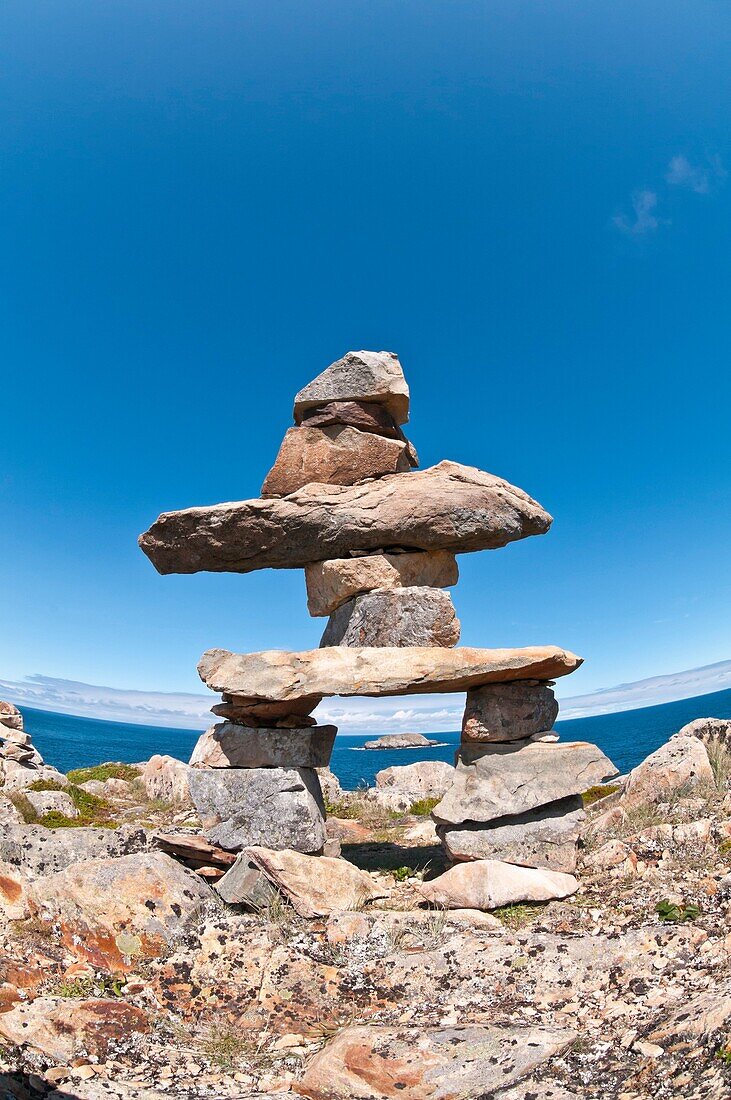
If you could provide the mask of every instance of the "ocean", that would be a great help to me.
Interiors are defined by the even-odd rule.
[[[136,762],[145,760],[155,753],[168,754],[184,760],[188,760],[198,735],[197,731],[112,722],[59,714],[22,707],[26,728],[46,761],[63,771],[108,761]],[[621,773],[626,773],[688,722],[698,717],[731,718],[731,688],[720,692],[637,710],[557,722],[556,727],[563,741],[586,740],[597,744],[614,763]],[[379,734],[337,735],[331,765],[345,790],[373,784],[376,772],[387,767],[425,759],[442,760],[452,763],[460,735],[456,732],[427,735],[443,744],[431,748],[414,750],[363,750],[363,744]]]

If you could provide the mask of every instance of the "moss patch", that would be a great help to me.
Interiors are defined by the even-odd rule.
[[[582,799],[585,807],[620,790],[619,784],[607,784],[605,785],[596,785],[591,787],[586,791],[582,793]]]
[[[111,778],[120,779],[131,782],[139,777],[139,771],[135,766],[123,763],[106,763],[95,766],[77,769],[68,772],[68,780],[74,784],[82,784],[92,780],[97,780],[103,782]]]
[[[426,816],[430,815],[435,806],[441,801],[441,797],[433,797],[418,800],[412,803],[410,809],[410,814],[417,816]]]
[[[68,795],[79,813],[78,817],[70,818],[57,809],[39,816],[26,796],[19,791],[11,798],[27,824],[40,824],[49,829],[91,826],[110,828],[116,828],[117,824],[112,818],[111,806],[107,800],[94,795],[73,784],[65,786],[51,780],[39,780],[28,786],[29,791],[60,791]]]

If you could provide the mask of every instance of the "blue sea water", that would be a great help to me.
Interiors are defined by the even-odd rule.
[[[65,771],[106,761],[138,762],[147,759],[154,753],[168,754],[187,761],[198,736],[196,731],[103,721],[23,708],[26,727],[46,761]],[[631,769],[686,723],[698,717],[731,718],[731,694],[729,690],[671,703],[607,715],[556,722],[556,728],[564,741],[586,740],[597,744],[613,761],[622,774]],[[459,741],[459,732],[432,735],[442,745],[420,750],[363,750],[363,744],[378,734],[338,735],[332,757],[332,767],[345,790],[374,783],[375,773],[385,767],[426,759],[453,762],[455,748]]]

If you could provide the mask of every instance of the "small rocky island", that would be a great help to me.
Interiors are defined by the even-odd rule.
[[[436,746],[441,742],[429,739],[421,733],[405,733],[401,734],[385,734],[374,740],[366,741],[363,747],[368,750],[409,749],[417,749]]]
[[[581,659],[557,645],[488,650],[456,646],[460,627],[447,589],[457,582],[456,554],[499,547],[549,529],[551,518],[534,500],[498,477],[448,461],[419,473],[415,449],[404,434],[409,395],[400,365],[391,353],[357,352],[340,359],[296,395],[294,417],[259,499],[163,514],[140,542],[161,573],[303,567],[310,614],[328,617],[320,649],[297,653],[206,651],[199,675],[220,698],[189,762],[162,756],[63,773],[44,762],[14,705],[0,703],[0,1076],[5,1096],[25,1100],[302,1097],[311,1100],[646,1100],[665,1097],[727,1100],[731,1087],[731,721],[709,718],[690,723],[623,778],[595,745],[558,741],[553,680],[578,668]],[[373,789],[344,792],[328,766],[337,729],[317,722],[313,711],[325,696],[379,696],[466,691],[461,743],[454,764],[423,759],[379,771]]]

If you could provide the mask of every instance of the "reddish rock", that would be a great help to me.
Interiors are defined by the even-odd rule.
[[[410,464],[404,443],[348,427],[337,426],[328,428],[300,427],[290,428],[285,435],[274,465],[267,476],[262,487],[262,498],[286,496],[311,483],[351,485],[366,479],[409,470]]]
[[[29,1003],[20,1003],[0,1014],[0,1033],[9,1043],[32,1050],[56,1061],[66,1063],[83,1054],[105,1059],[116,1043],[128,1044],[131,1034],[149,1031],[149,1023],[145,1014],[141,1009],[119,1000],[103,999],[82,1001],[65,998],[40,997]]]

